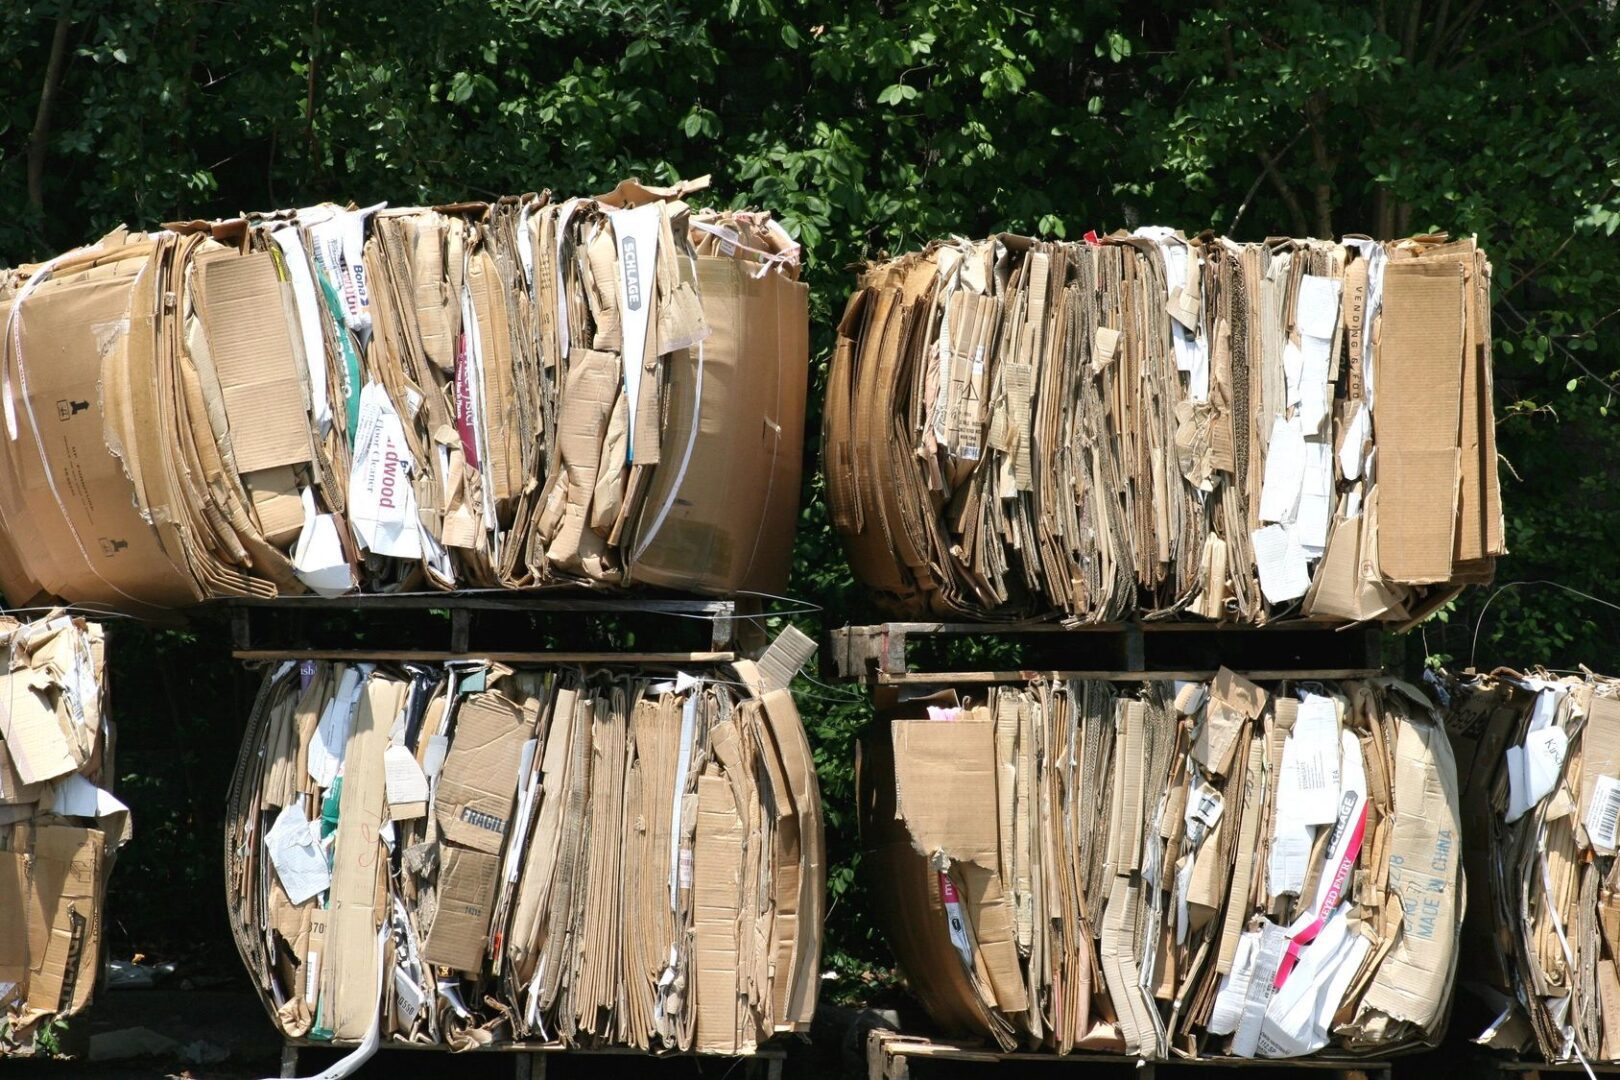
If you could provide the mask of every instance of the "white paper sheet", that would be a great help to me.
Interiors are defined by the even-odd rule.
[[[1283,525],[1274,524],[1255,531],[1251,535],[1263,595],[1267,602],[1275,604],[1302,597],[1309,590],[1310,580],[1307,554]]]
[[[1363,448],[1368,435],[1370,417],[1364,404],[1358,402],[1350,419],[1343,430],[1343,438],[1338,454],[1339,471],[1346,480],[1357,480],[1361,476],[1363,460]]]
[[[1331,449],[1325,442],[1305,441],[1304,446],[1304,467],[1298,506],[1294,521],[1289,530],[1296,541],[1311,559],[1321,558],[1325,551],[1334,505],[1334,492]]]
[[[1306,467],[1306,444],[1299,423],[1279,416],[1275,419],[1266,453],[1259,512],[1261,522],[1290,522],[1295,520]]]
[[[331,871],[324,856],[311,833],[310,823],[295,801],[283,808],[265,837],[267,853],[290,900],[295,905],[301,904],[331,887]]]
[[[443,766],[448,750],[448,736],[435,734],[429,737],[428,749],[424,755],[423,770],[426,776],[431,780],[437,777]]]
[[[1286,948],[1287,937],[1283,929],[1262,918],[1258,944],[1240,1019],[1232,1040],[1232,1053],[1239,1057],[1254,1057],[1257,1053],[1265,1015],[1272,993],[1272,984]]]
[[[1507,748],[1507,761],[1510,785],[1509,804],[1505,819],[1509,823],[1516,821],[1550,794],[1557,785],[1568,746],[1567,736],[1562,728],[1545,727],[1528,733],[1524,745]]]
[[[1557,718],[1559,707],[1567,693],[1566,687],[1536,681],[1541,684],[1534,705],[1528,729],[1532,733],[1551,726]]]
[[[1301,278],[1296,307],[1296,325],[1301,334],[1330,340],[1337,324],[1340,302],[1340,291],[1341,283],[1338,278],[1307,274]]]
[[[337,514],[317,514],[313,490],[307,487],[300,492],[304,517],[303,526],[293,552],[293,566],[298,579],[319,595],[330,597],[343,595],[356,587],[353,572],[342,547]]]
[[[322,329],[320,300],[299,228],[290,223],[271,232],[271,237],[282,253],[292,289],[305,356],[313,416],[322,437],[330,431],[333,420],[326,379],[327,371],[324,335]]]
[[[424,803],[428,800],[429,792],[427,779],[412,753],[405,746],[391,745],[384,752],[386,800],[391,806],[405,804]]]
[[[357,665],[345,669],[336,694],[327,702],[308,749],[307,766],[310,777],[320,788],[329,788],[338,774],[345,752],[353,715],[367,665]]]
[[[1301,892],[1308,869],[1314,834],[1313,827],[1294,821],[1286,821],[1279,817],[1268,853],[1267,893],[1273,897],[1289,894],[1297,896]],[[1285,782],[1288,774],[1286,765],[1279,783]]]
[[[1220,1036],[1230,1035],[1235,1031],[1241,1019],[1243,1004],[1247,997],[1252,979],[1261,935],[1259,931],[1248,931],[1241,933],[1230,971],[1221,977],[1207,1029],[1210,1034]]]
[[[1329,380],[1331,340],[1308,335],[1302,338],[1298,401],[1300,422],[1305,435],[1310,436],[1322,433],[1332,399],[1332,392]]]
[[[1340,734],[1336,707],[1332,698],[1307,693],[1299,708],[1298,717],[1284,745],[1283,772],[1277,791],[1277,820],[1310,825],[1331,825],[1337,820],[1341,793]]]

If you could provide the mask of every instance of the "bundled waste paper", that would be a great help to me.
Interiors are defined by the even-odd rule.
[[[819,796],[809,748],[786,684],[797,664],[778,667],[774,650],[761,660],[687,672],[516,666],[465,660],[441,666],[288,662],[271,672],[261,689],[233,786],[227,841],[227,892],[238,947],[282,1033],[343,1044],[407,1041],[466,1049],[508,1041],[746,1054],[774,1033],[807,1029],[816,1001],[825,869]]]
[[[1266,689],[1224,669],[1210,682],[1045,681],[980,688],[975,698],[949,688],[878,702],[890,725],[863,756],[861,783],[863,843],[885,927],[913,990],[942,1028],[992,1037],[1004,1048],[1116,1051],[1158,1060],[1173,1056],[1297,1057],[1321,1051],[1377,1055],[1439,1041],[1448,1015],[1463,904],[1456,770],[1442,726],[1427,700],[1408,684],[1385,678],[1343,683],[1291,682]]]
[[[799,247],[767,213],[694,211],[685,201],[706,179],[663,189],[627,181],[606,196],[561,201],[534,195],[435,208],[347,209],[329,204],[227,221],[179,223],[154,234],[119,231],[47,262],[0,274],[5,437],[0,438],[0,588],[14,606],[44,595],[142,613],[210,598],[541,585],[561,580],[718,593],[783,588],[797,509],[807,360],[807,290],[798,280]]]
[[[0,1055],[32,1053],[47,1022],[76,1014],[88,1004],[101,967],[104,900],[115,851],[131,837],[128,809],[107,790],[113,779],[114,733],[106,708],[103,628],[57,611],[31,623],[0,616],[0,645],[7,659],[0,680]]]
[[[867,268],[844,313],[828,382],[823,445],[829,502],[857,573],[895,613],[1009,617],[1055,613],[1082,623],[1185,616],[1255,624],[1296,615],[1320,620],[1408,622],[1434,609],[1468,583],[1488,581],[1504,548],[1491,403],[1489,263],[1473,241],[1426,235],[1396,242],[1280,240],[1253,245],[1146,228],[1080,243],[1051,243],[1004,235],[977,242],[955,239]]]
[[[1471,880],[1489,887],[1482,899],[1489,917],[1471,920],[1465,985],[1482,990],[1497,1017],[1477,1041],[1516,1053],[1535,1049],[1547,1062],[1620,1061],[1620,860],[1616,859],[1620,821],[1620,680],[1595,675],[1575,676],[1499,671],[1444,680],[1450,698],[1449,729],[1467,779],[1463,804],[1468,823],[1465,854]]]

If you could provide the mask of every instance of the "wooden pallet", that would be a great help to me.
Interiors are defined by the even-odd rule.
[[[504,1043],[469,1052],[478,1055],[511,1054],[514,1080],[545,1080],[551,1059],[559,1055],[571,1057],[607,1057],[669,1060],[679,1058],[697,1063],[707,1062],[722,1066],[725,1074],[744,1080],[781,1080],[787,1050],[780,1045],[762,1046],[750,1055],[704,1055],[692,1053],[674,1053],[652,1054],[626,1047],[572,1048],[553,1043]],[[318,1048],[332,1052],[346,1053],[347,1049],[307,1040],[291,1040],[283,1044],[279,1075],[283,1078],[299,1077],[299,1058],[302,1050]],[[378,1051],[405,1050],[449,1055],[446,1047],[396,1041],[381,1043]],[[429,1069],[404,1075],[434,1075],[437,1071]],[[743,1066],[740,1072],[731,1071],[737,1064]]]
[[[1208,1058],[1149,1061],[1127,1055],[1081,1052],[1060,1056],[1050,1053],[998,1051],[975,1045],[940,1041],[881,1030],[870,1033],[867,1048],[868,1080],[913,1080],[912,1068],[916,1067],[920,1077],[950,1071],[950,1065],[1032,1064],[1050,1067],[1071,1066],[1091,1077],[1109,1076],[1145,1080],[1178,1077],[1190,1071],[1223,1070],[1229,1076],[1233,1070],[1265,1070],[1281,1078],[1290,1071],[1306,1071],[1319,1080],[1391,1080],[1391,1064],[1386,1061],[1314,1057],[1284,1060]]]
[[[679,640],[706,629],[710,652],[726,652],[741,644],[755,644],[761,607],[756,599],[702,599],[591,592],[577,586],[528,591],[491,589],[383,594],[352,594],[336,597],[309,595],[265,599],[241,598],[209,602],[197,610],[227,618],[232,647],[238,654],[280,650],[320,639],[323,626],[344,613],[362,613],[372,626],[397,625],[405,651],[431,644],[448,653],[462,656],[473,648],[474,631],[481,627],[490,631],[485,636],[505,641],[512,638],[511,620],[531,620],[549,629],[571,635],[587,619],[607,617],[643,617],[660,620],[670,639]]]
[[[1364,628],[1337,629],[1316,624],[1294,622],[1261,628],[1179,623],[1142,623],[1069,626],[1049,621],[1014,623],[893,622],[833,629],[826,652],[839,679],[879,685],[922,683],[980,683],[1025,681],[1036,676],[1134,681],[1150,673],[1156,678],[1207,679],[1224,665],[1257,680],[1292,678],[1304,674],[1321,679],[1361,678],[1383,673],[1383,638],[1377,631]],[[1017,668],[968,671],[919,670],[911,647],[925,641],[969,637],[1000,640],[1016,648],[1021,656]]]

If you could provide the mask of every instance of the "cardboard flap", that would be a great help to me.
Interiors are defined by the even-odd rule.
[[[524,745],[532,735],[532,722],[520,706],[494,691],[470,695],[457,710],[454,732],[435,796],[435,814],[445,839],[475,850],[497,855],[504,843],[515,802]]]
[[[897,814],[905,821],[914,846],[925,855],[940,853],[955,861],[972,863],[999,872],[993,725],[989,720],[895,720],[892,725],[897,792]]]

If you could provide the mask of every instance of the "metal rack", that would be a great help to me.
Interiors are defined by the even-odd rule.
[[[761,1046],[750,1055],[704,1055],[688,1052],[653,1054],[626,1047],[575,1048],[556,1043],[513,1042],[494,1045],[469,1052],[480,1055],[511,1055],[514,1080],[546,1080],[551,1057],[558,1055],[593,1057],[634,1057],[643,1059],[709,1061],[732,1066],[740,1064],[744,1070],[738,1075],[748,1080],[780,1080],[787,1051],[780,1045]],[[288,1040],[283,1045],[280,1066],[280,1078],[295,1078],[299,1076],[299,1059],[302,1051],[316,1048],[332,1052],[346,1052],[346,1049],[308,1040]],[[446,1052],[443,1046],[398,1042],[383,1042],[378,1051],[409,1050]]]
[[[1298,1070],[1321,1080],[1390,1080],[1392,1073],[1389,1061],[1318,1057],[1279,1059],[1187,1058],[1156,1062],[1120,1054],[1077,1051],[1062,1058],[1051,1053],[1000,1051],[966,1043],[939,1041],[879,1030],[869,1033],[867,1048],[868,1080],[913,1080],[914,1068],[919,1080],[929,1075],[944,1075],[970,1065],[1071,1065],[1094,1077],[1117,1077],[1121,1080],[1169,1080],[1190,1071],[1262,1069],[1280,1078]]]
[[[660,616],[710,624],[710,652],[726,652],[747,635],[748,622],[760,612],[758,603],[746,600],[677,598],[593,592],[573,586],[529,591],[495,589],[348,595],[333,598],[310,595],[270,598],[237,598],[210,602],[198,610],[228,618],[231,646],[238,655],[289,649],[288,637],[304,637],[309,626],[323,615],[354,612],[408,614],[418,617],[433,612],[446,612],[444,651],[455,655],[470,652],[474,625],[482,618],[501,614],[539,616],[558,630],[576,628],[582,618],[609,616]]]
[[[1285,679],[1306,673],[1317,679],[1363,678],[1383,672],[1381,634],[1365,628],[1337,629],[1316,624],[1285,623],[1274,628],[1155,622],[1070,626],[1048,620],[1010,623],[890,622],[831,630],[827,650],[839,679],[877,685],[1013,682],[1041,676],[1126,681],[1146,678],[1207,679],[1224,665],[1257,680]],[[910,646],[965,636],[1016,642],[1024,656],[1017,668],[947,671],[918,664]]]

